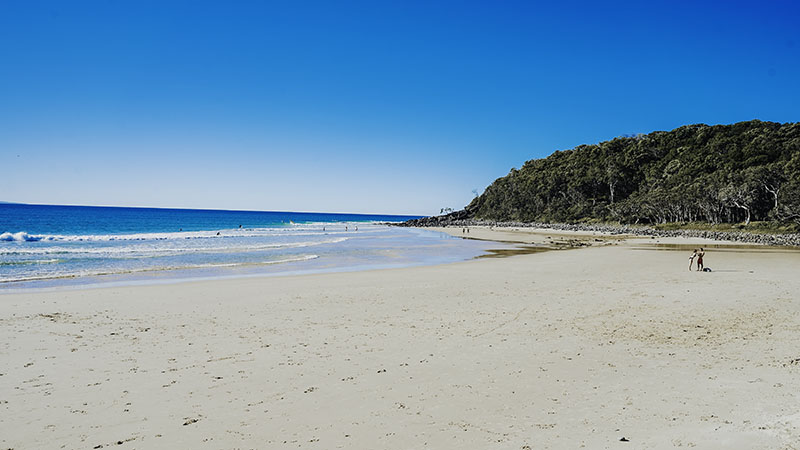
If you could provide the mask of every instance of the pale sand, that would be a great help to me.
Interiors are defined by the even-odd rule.
[[[705,260],[714,273],[687,272],[688,251],[637,250],[603,237],[597,246],[429,267],[303,276],[239,279],[0,296],[0,448],[218,448],[410,449],[671,448],[676,447],[760,449],[799,448],[800,427],[800,255],[796,252],[738,252],[710,249]],[[506,232],[471,229],[470,236],[509,240]]]

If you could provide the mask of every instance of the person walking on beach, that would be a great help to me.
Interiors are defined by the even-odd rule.
[[[697,255],[698,254],[698,250],[696,249],[695,248],[692,254],[689,258],[689,265],[688,270],[691,271],[693,265],[694,259]]]
[[[705,253],[703,248],[701,247],[699,252],[697,254],[697,271],[702,271],[704,268],[703,258]]]

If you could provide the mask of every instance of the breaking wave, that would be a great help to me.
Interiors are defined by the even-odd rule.
[[[100,247],[74,247],[56,246],[36,248],[24,247],[0,248],[0,255],[82,255],[95,255],[111,257],[118,256],[124,256],[133,254],[140,255],[173,255],[195,253],[232,253],[299,248],[319,245],[340,243],[350,238],[344,237],[312,241],[224,246],[207,246],[193,247],[189,246],[141,245],[129,245],[113,247],[106,246]]]
[[[154,241],[200,239],[264,237],[299,236],[318,236],[322,233],[318,230],[298,228],[289,229],[264,228],[260,229],[237,229],[177,232],[96,235],[42,235],[30,234],[25,231],[13,232],[5,232],[0,235],[0,241],[13,242],[37,242],[41,241],[50,242],[56,241],[61,242],[101,242],[124,241]],[[326,234],[334,235],[346,230],[329,230]]]
[[[16,233],[6,232],[0,234],[0,241],[5,241],[9,242],[13,241],[20,242],[33,242],[42,240],[44,236],[30,235],[27,232],[21,231]]]

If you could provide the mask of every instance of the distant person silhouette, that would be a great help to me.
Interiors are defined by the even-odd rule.
[[[701,247],[699,252],[697,255],[697,271],[699,271],[703,270],[704,266],[703,258],[704,258],[705,253],[703,248]]]

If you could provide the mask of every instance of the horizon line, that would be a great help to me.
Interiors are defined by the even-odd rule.
[[[331,212],[309,211],[292,211],[270,210],[244,209],[205,208],[169,207],[139,206],[103,205],[67,204],[31,203],[19,202],[0,201],[0,204],[12,205],[35,206],[55,206],[78,207],[101,208],[121,208],[144,209],[181,210],[206,211],[239,212],[259,212],[282,213],[309,214],[327,214],[350,215],[377,216],[421,217],[427,217],[427,215],[417,214],[397,214],[375,213],[347,212]]]

